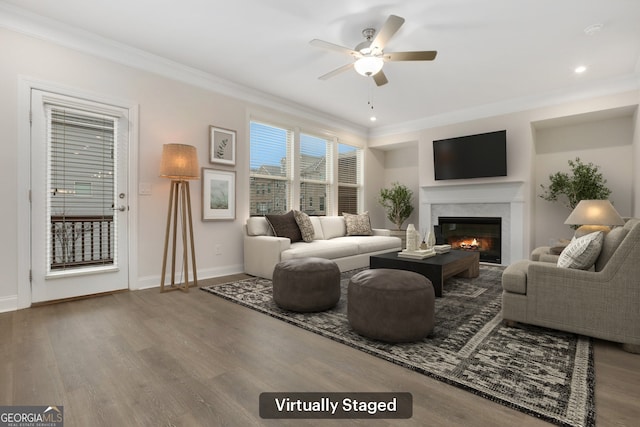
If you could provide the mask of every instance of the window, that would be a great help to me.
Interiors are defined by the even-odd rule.
[[[117,119],[90,112],[71,109],[47,104],[46,108],[49,132],[48,149],[50,160],[48,171],[49,196],[48,201],[49,220],[47,224],[50,228],[47,243],[51,270],[56,270],[98,265],[110,265],[114,263],[115,239],[115,219],[113,213],[115,198],[115,179]]]
[[[302,134],[300,138],[300,153],[298,159],[300,167],[300,210],[310,215],[326,215],[326,210],[318,207],[314,207],[313,202],[314,196],[316,199],[324,197],[331,192],[330,181],[331,172],[329,167],[331,163],[328,159],[332,159],[331,152],[332,141],[325,139],[305,134]]]
[[[343,212],[356,214],[359,213],[359,196],[361,188],[361,154],[362,150],[355,147],[343,144],[338,144],[338,211],[340,214]]]
[[[272,126],[257,122],[251,122],[250,127],[250,215],[264,215],[274,213],[285,213],[288,209],[292,183],[291,156],[293,145],[293,132],[289,130]]]
[[[298,209],[310,215],[335,215],[344,212],[357,213],[360,207],[361,195],[361,149],[337,142],[336,138],[320,136],[302,132],[292,127],[286,128],[252,120],[250,124],[250,216],[258,216],[274,213],[284,213],[292,209]]]

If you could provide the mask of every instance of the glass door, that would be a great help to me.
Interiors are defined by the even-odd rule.
[[[83,101],[35,90],[32,95],[32,222],[32,302],[40,302],[95,294],[128,288],[128,267],[127,234],[128,230],[127,179],[128,128],[127,111],[116,107]]]

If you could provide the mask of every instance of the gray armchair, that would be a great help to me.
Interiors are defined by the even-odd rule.
[[[552,263],[527,260],[519,261],[510,265],[505,269],[502,280],[503,292],[502,312],[504,320],[525,323],[581,334],[625,344],[625,349],[636,352],[640,349],[640,219],[635,218],[627,221],[620,231],[611,232],[605,237],[603,248],[593,270],[589,271],[561,268]]]

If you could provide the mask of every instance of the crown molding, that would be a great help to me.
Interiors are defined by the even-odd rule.
[[[573,102],[640,89],[640,72],[632,74],[560,90],[488,104],[427,117],[394,125],[369,129],[369,139],[412,132],[474,120],[556,105]]]
[[[213,92],[310,120],[366,138],[368,133],[367,128],[294,102],[236,83],[162,57],[98,35],[25,10],[11,5],[0,4],[0,27],[88,54],[195,86]]]

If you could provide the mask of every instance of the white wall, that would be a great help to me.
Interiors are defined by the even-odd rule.
[[[632,157],[634,160],[634,165],[632,177],[633,181],[633,205],[632,216],[636,217],[640,216],[640,169],[639,171],[640,165],[640,108],[638,108],[633,118],[634,133],[633,138],[633,153]],[[638,94],[638,104],[640,104],[640,91]]]
[[[236,170],[236,221],[201,222],[201,181],[191,181],[191,192],[198,271],[201,278],[223,275],[243,271],[242,227],[248,215],[248,119],[253,111],[277,116],[278,112],[192,85],[69,49],[0,28],[0,95],[0,139],[3,151],[0,161],[1,186],[0,196],[3,201],[0,222],[5,224],[0,252],[0,270],[4,273],[0,285],[0,312],[15,309],[19,275],[17,253],[18,241],[29,240],[29,230],[17,228],[17,203],[24,203],[27,193],[18,195],[18,172],[18,168],[29,167],[18,162],[19,126],[19,79],[23,76],[99,96],[127,100],[139,106],[139,160],[135,177],[141,183],[151,184],[152,195],[136,195],[136,188],[129,197],[137,197],[137,211],[130,212],[131,221],[135,221],[137,226],[138,252],[133,254],[131,260],[137,266],[137,275],[129,287],[136,288],[159,285],[170,180],[158,177],[158,171],[163,144],[176,142],[194,145],[197,149],[201,167]],[[236,167],[227,167],[209,164],[209,125],[237,130]],[[365,146],[366,141],[362,136],[351,134],[342,127],[334,132],[342,142]],[[214,255],[214,246],[220,244],[223,249],[222,254]],[[316,128],[331,131],[330,125],[323,122]]]
[[[386,228],[387,221],[385,212],[378,202],[379,190],[387,185],[385,181],[384,173],[379,173],[384,171],[385,155],[385,151],[374,149],[365,149],[365,163],[364,167],[366,174],[364,178],[364,198],[366,209],[369,213],[371,222],[373,228]],[[371,173],[371,171],[378,171],[378,173]]]

